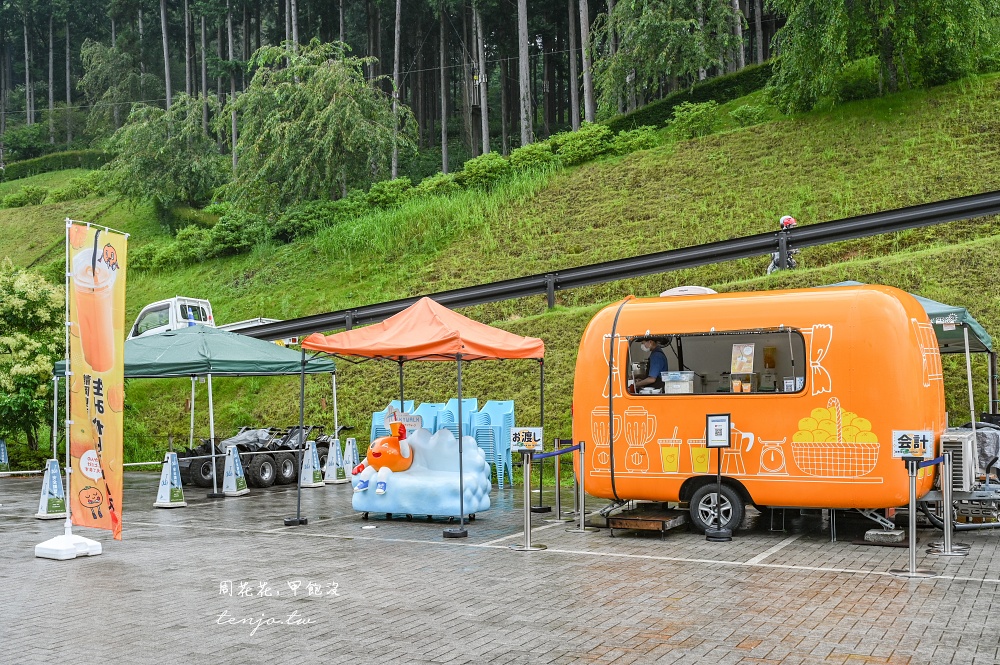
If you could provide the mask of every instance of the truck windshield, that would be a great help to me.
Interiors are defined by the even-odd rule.
[[[635,394],[682,395],[689,394],[723,394],[798,393],[805,388],[806,365],[805,340],[800,331],[788,329],[769,329],[757,331],[725,331],[678,335],[648,335],[630,339],[627,368],[629,392]]]
[[[169,306],[166,305],[151,309],[141,315],[135,326],[134,335],[140,335],[150,330],[164,326],[168,326],[170,322],[169,315]]]

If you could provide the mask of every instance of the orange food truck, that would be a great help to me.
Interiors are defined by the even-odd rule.
[[[934,330],[923,307],[909,294],[890,286],[865,286],[626,299],[604,308],[590,321],[580,343],[573,399],[573,437],[585,443],[582,465],[588,494],[613,500],[689,502],[692,523],[701,531],[712,525],[715,514],[717,464],[722,463],[722,527],[735,529],[742,520],[745,506],[854,509],[882,509],[908,502],[909,483],[902,456],[913,454],[934,457],[946,422],[941,358]],[[706,448],[706,416],[730,414],[730,448]],[[666,355],[667,368],[651,383],[647,380],[650,340]],[[918,497],[932,489],[933,466],[918,476]],[[574,457],[580,473],[580,453]]]

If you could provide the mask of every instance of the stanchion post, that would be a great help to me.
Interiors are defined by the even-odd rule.
[[[942,453],[943,459],[941,477],[941,487],[943,498],[942,504],[943,508],[943,541],[932,543],[928,548],[927,552],[936,556],[967,556],[970,550],[969,544],[953,543],[953,502],[951,478],[953,461],[951,451],[946,451]]]
[[[554,457],[554,464],[555,486],[554,515],[544,521],[556,523],[572,521],[573,518],[565,517],[561,505],[561,485],[560,481],[561,475],[561,455],[557,454]],[[553,452],[558,451],[561,440],[557,438],[554,441]]]
[[[586,526],[585,522],[586,518],[585,499],[586,494],[585,485],[585,479],[586,475],[585,466],[585,442],[581,440],[579,443],[579,461],[580,459],[579,471],[578,494],[577,503],[579,519],[579,524],[576,528],[567,529],[567,532],[580,533],[589,533],[598,531],[600,529]]]
[[[516,545],[510,546],[510,549],[517,551],[537,551],[546,549],[546,545],[531,545],[531,463],[533,452],[531,449],[521,449],[522,458],[523,478],[524,512],[524,540],[523,545]]]
[[[922,457],[904,456],[903,461],[906,467],[909,478],[909,504],[908,508],[909,518],[909,528],[908,569],[890,569],[890,573],[905,577],[932,577],[937,574],[930,570],[917,568],[916,561],[916,546],[917,542],[916,529],[916,477]]]

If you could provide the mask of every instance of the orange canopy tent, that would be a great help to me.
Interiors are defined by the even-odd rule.
[[[408,308],[379,323],[363,328],[327,335],[313,333],[302,342],[303,360],[306,349],[345,358],[380,359],[396,361],[399,365],[400,407],[403,403],[403,364],[407,361],[457,361],[457,368],[459,462],[461,470],[462,428],[462,361],[509,359],[533,359],[539,361],[541,406],[540,420],[544,423],[544,343],[541,339],[519,336],[478,322],[461,315],[424,296]],[[444,530],[444,537],[466,537],[463,507],[460,511],[460,528]],[[460,502],[465,492],[460,488]]]
[[[406,309],[378,324],[327,336],[317,333],[308,336],[301,345],[305,349],[345,356],[357,356],[374,359],[389,359],[401,362],[412,360],[441,361],[496,359],[542,359],[544,355],[544,342],[540,339],[520,336],[474,321],[439,304],[425,296]]]

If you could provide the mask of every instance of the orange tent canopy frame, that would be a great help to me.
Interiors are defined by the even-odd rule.
[[[377,324],[326,336],[315,332],[302,342],[303,349],[338,355],[391,360],[402,362],[414,360],[429,361],[454,361],[460,358],[464,361],[492,359],[542,359],[544,355],[544,343],[541,339],[521,336],[480,323],[455,312],[425,296],[408,308]]]
[[[326,336],[316,332],[302,341],[302,365],[304,369],[306,350],[346,357],[391,360],[399,364],[400,406],[404,404],[404,387],[403,366],[406,361],[455,361],[457,365],[459,484],[460,515],[458,528],[445,528],[444,538],[466,538],[462,457],[462,366],[464,361],[512,359],[529,359],[538,361],[540,373],[540,424],[544,425],[544,343],[541,339],[519,336],[475,321],[455,312],[424,296],[406,309],[377,324]],[[300,425],[304,420],[304,386],[305,376],[303,372],[300,384]]]

